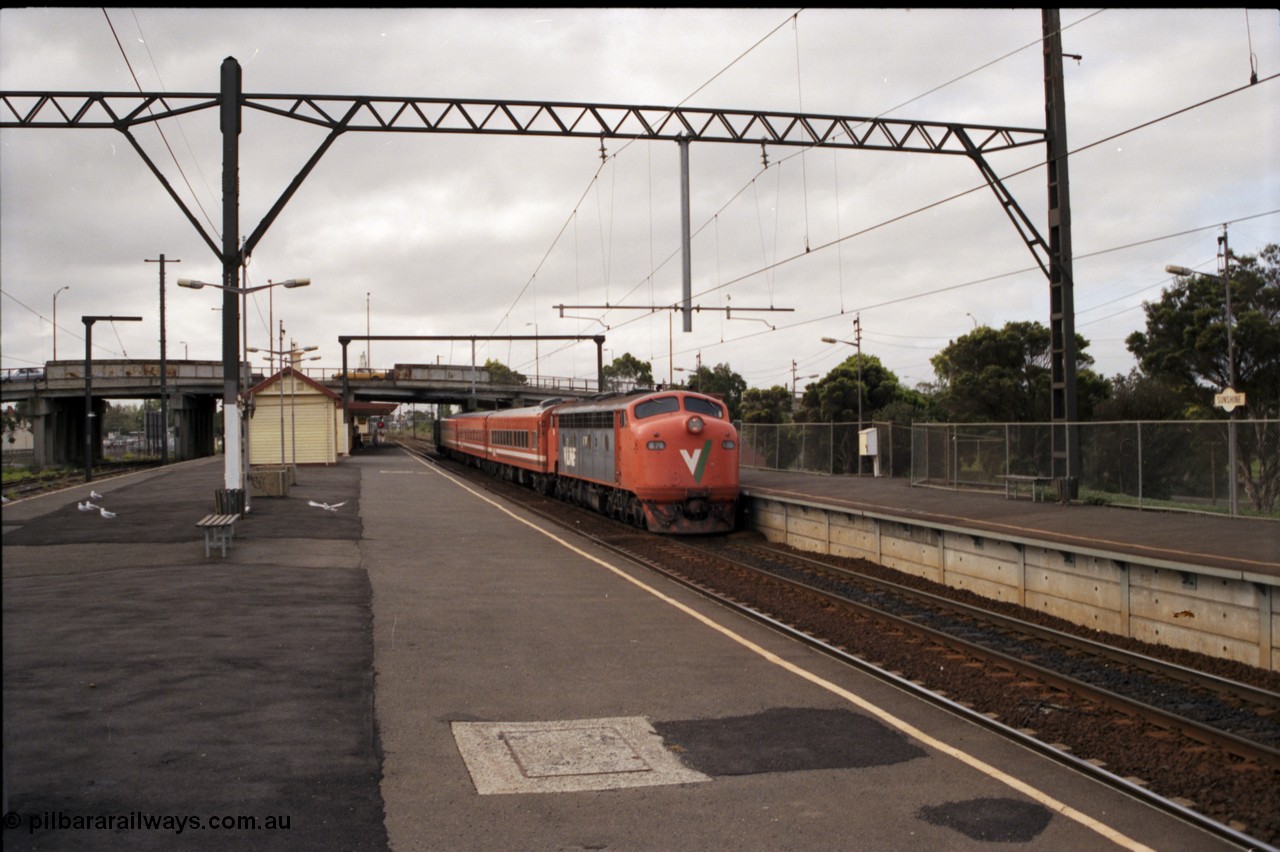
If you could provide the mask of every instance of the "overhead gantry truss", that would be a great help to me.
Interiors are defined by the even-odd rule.
[[[1043,129],[867,117],[721,109],[522,101],[242,93],[241,106],[340,132],[392,132],[574,137],[637,140],[696,141],[913,152],[972,156],[1043,143],[1047,140]],[[14,91],[1,93],[0,127],[122,129],[220,107],[221,94],[179,93],[95,93]]]

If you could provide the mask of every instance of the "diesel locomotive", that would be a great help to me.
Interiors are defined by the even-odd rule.
[[[729,532],[735,527],[739,484],[738,435],[722,402],[703,394],[683,390],[649,391],[570,402],[551,400],[534,407],[462,414],[436,421],[436,447],[443,456],[466,461],[492,474],[660,534],[689,534]]]

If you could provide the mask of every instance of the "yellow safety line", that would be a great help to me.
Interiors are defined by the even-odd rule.
[[[933,737],[876,705],[845,689],[774,654],[719,623],[636,578],[621,569],[583,550],[546,529],[518,515],[499,503],[416,456],[410,456],[416,461],[512,518],[538,532],[570,551],[604,568],[772,663],[842,698],[925,745],[943,753],[1020,792],[1050,809],[1078,823],[1126,849],[1154,852],[1151,848],[1125,835],[1105,824],[975,757]]]

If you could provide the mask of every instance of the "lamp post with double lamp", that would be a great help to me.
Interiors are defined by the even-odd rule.
[[[225,445],[224,484],[228,491],[239,491],[243,501],[246,481],[243,459],[243,434],[239,404],[229,405],[224,399],[224,439]],[[242,297],[278,286],[288,289],[309,286],[310,278],[297,278],[251,287],[234,287],[188,279],[178,279],[177,286],[189,289],[198,289],[209,287]],[[237,401],[242,393],[243,369],[237,369],[234,374],[236,378],[235,397]],[[247,305],[243,305],[240,312],[247,324]],[[248,508],[247,501],[243,507]],[[224,350],[224,358],[228,356]]]
[[[1223,407],[1229,406],[1228,441],[1229,490],[1230,510],[1232,516],[1238,515],[1237,457],[1236,410],[1240,403],[1237,399],[1242,399],[1243,395],[1236,396],[1235,384],[1237,380],[1234,354],[1233,331],[1233,322],[1229,266],[1224,266],[1224,275],[1196,271],[1187,267],[1175,265],[1166,265],[1165,270],[1170,274],[1185,277],[1199,276],[1223,282],[1225,290],[1225,308],[1228,354],[1228,386],[1222,395],[1229,398]]]

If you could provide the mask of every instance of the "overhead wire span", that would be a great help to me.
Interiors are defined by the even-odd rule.
[[[199,199],[165,134],[159,122],[155,122],[154,126],[189,192],[216,235],[220,235],[217,227],[204,209]],[[139,92],[143,91],[139,80],[106,9],[101,8],[122,57]],[[154,111],[148,106],[148,113],[154,115]]]

